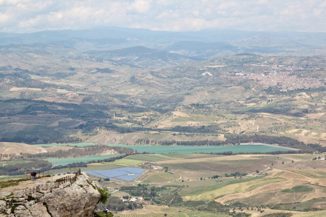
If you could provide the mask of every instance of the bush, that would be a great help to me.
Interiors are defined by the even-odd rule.
[[[102,212],[96,212],[95,215],[95,217],[113,217],[113,213],[109,212],[108,213]]]
[[[271,213],[273,214],[269,214],[262,216],[265,217],[290,217],[293,215],[290,213]]]
[[[100,201],[100,202],[105,203],[106,203],[110,195],[107,189],[102,188],[98,188],[98,190],[101,196]]]

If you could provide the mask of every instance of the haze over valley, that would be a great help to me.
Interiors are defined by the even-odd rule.
[[[269,33],[251,32],[215,31],[184,33],[161,32],[116,28],[90,30],[42,32],[27,34],[2,34],[1,61],[1,123],[0,140],[8,142],[42,143],[87,141],[95,141],[101,143],[141,143],[148,141],[155,143],[210,140],[224,142],[240,135],[245,143],[250,138],[258,142],[279,143],[271,137],[285,137],[308,144],[318,144],[325,145],[325,105],[324,101],[325,81],[325,47],[317,46],[325,43],[325,34],[297,33],[293,37],[286,33],[279,33],[271,37]],[[261,136],[268,136],[272,141],[256,138]],[[249,43],[255,39],[255,46]],[[303,44],[295,46],[299,42]]]
[[[0,216],[50,216],[151,217],[172,216],[209,217],[218,216],[255,217],[326,216],[326,31],[324,26],[326,5],[321,1],[298,4],[293,2],[269,1],[211,1],[160,1],[126,0],[114,2],[97,1],[93,5],[86,1],[61,3],[46,0],[41,4],[30,0],[25,2],[0,1]]]

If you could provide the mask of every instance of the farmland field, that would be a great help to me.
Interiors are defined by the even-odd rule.
[[[164,160],[173,159],[173,158],[167,155],[157,154],[139,154],[135,155],[129,156],[126,158],[131,159],[143,161],[149,161],[154,162]]]
[[[162,217],[166,215],[164,214],[168,214],[165,216],[176,217],[225,217],[230,216],[223,213],[215,213],[202,211],[198,211],[186,208],[157,206],[147,206],[141,210],[132,211],[128,211],[120,213],[115,214],[114,216],[121,217]]]
[[[64,166],[69,164],[80,163],[86,163],[94,161],[101,161],[107,159],[108,159],[119,156],[120,155],[111,154],[113,155],[101,155],[85,156],[77,157],[59,158],[47,158],[48,161],[54,166]]]
[[[161,216],[165,213],[169,216],[218,216],[215,210],[221,210],[221,216],[229,215],[225,212],[225,208],[237,212],[245,212],[257,217],[275,213],[289,213],[295,216],[323,216],[326,204],[323,200],[326,196],[326,179],[320,175],[326,172],[323,161],[316,161],[313,154],[290,154],[278,155],[262,154],[222,155],[200,154],[161,153],[159,154],[137,154],[129,156],[116,162],[98,163],[101,168],[117,167],[119,162],[131,165],[135,163],[139,166],[145,168],[146,172],[136,180],[126,184],[112,180],[108,185],[113,191],[112,197],[127,193],[113,190],[120,187],[132,186],[137,189],[144,185],[149,189],[164,188],[168,195],[178,195],[182,202],[179,201],[177,207],[165,207],[170,199],[166,200],[165,191],[153,193],[157,198],[153,201],[160,201],[159,211],[151,211],[152,205],[147,205],[142,209],[132,211],[116,212],[115,216],[127,217],[132,216],[142,217],[153,216]],[[96,169],[97,164],[90,164],[91,169]],[[243,210],[239,206],[253,208]],[[211,205],[212,201],[217,204],[215,208]],[[312,215],[302,211],[307,209]],[[306,170],[301,170],[302,166]],[[259,210],[263,208],[263,213]],[[147,192],[141,190],[138,192]]]
[[[245,180],[247,179],[240,180],[237,182],[228,184],[219,188],[217,187],[216,189],[212,190],[208,190],[204,192],[204,193],[191,195],[184,197],[187,200],[212,200],[221,197],[225,195],[237,193],[241,193],[253,190],[259,187],[273,183],[278,183],[284,180],[280,178],[269,178],[261,179],[263,178],[258,178],[256,179],[251,179]]]
[[[143,162],[139,160],[130,159],[129,157],[126,157],[122,159],[116,160],[113,162],[103,162],[91,163],[87,165],[87,170],[91,169],[92,170],[103,170],[119,168],[124,167],[135,167],[141,166],[141,165]]]

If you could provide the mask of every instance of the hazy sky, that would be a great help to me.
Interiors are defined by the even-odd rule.
[[[305,31],[326,32],[326,0],[0,0],[0,31],[35,31],[49,29],[82,29],[101,26],[115,26],[144,28],[158,30],[171,30],[176,31],[215,28],[250,30],[281,31]]]

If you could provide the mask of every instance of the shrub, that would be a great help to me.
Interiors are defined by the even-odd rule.
[[[101,196],[100,201],[100,202],[105,203],[106,203],[110,195],[107,189],[103,188],[98,188],[98,190]]]
[[[95,215],[95,217],[113,217],[114,216],[113,213],[109,212],[108,213],[102,212],[96,212]]]

